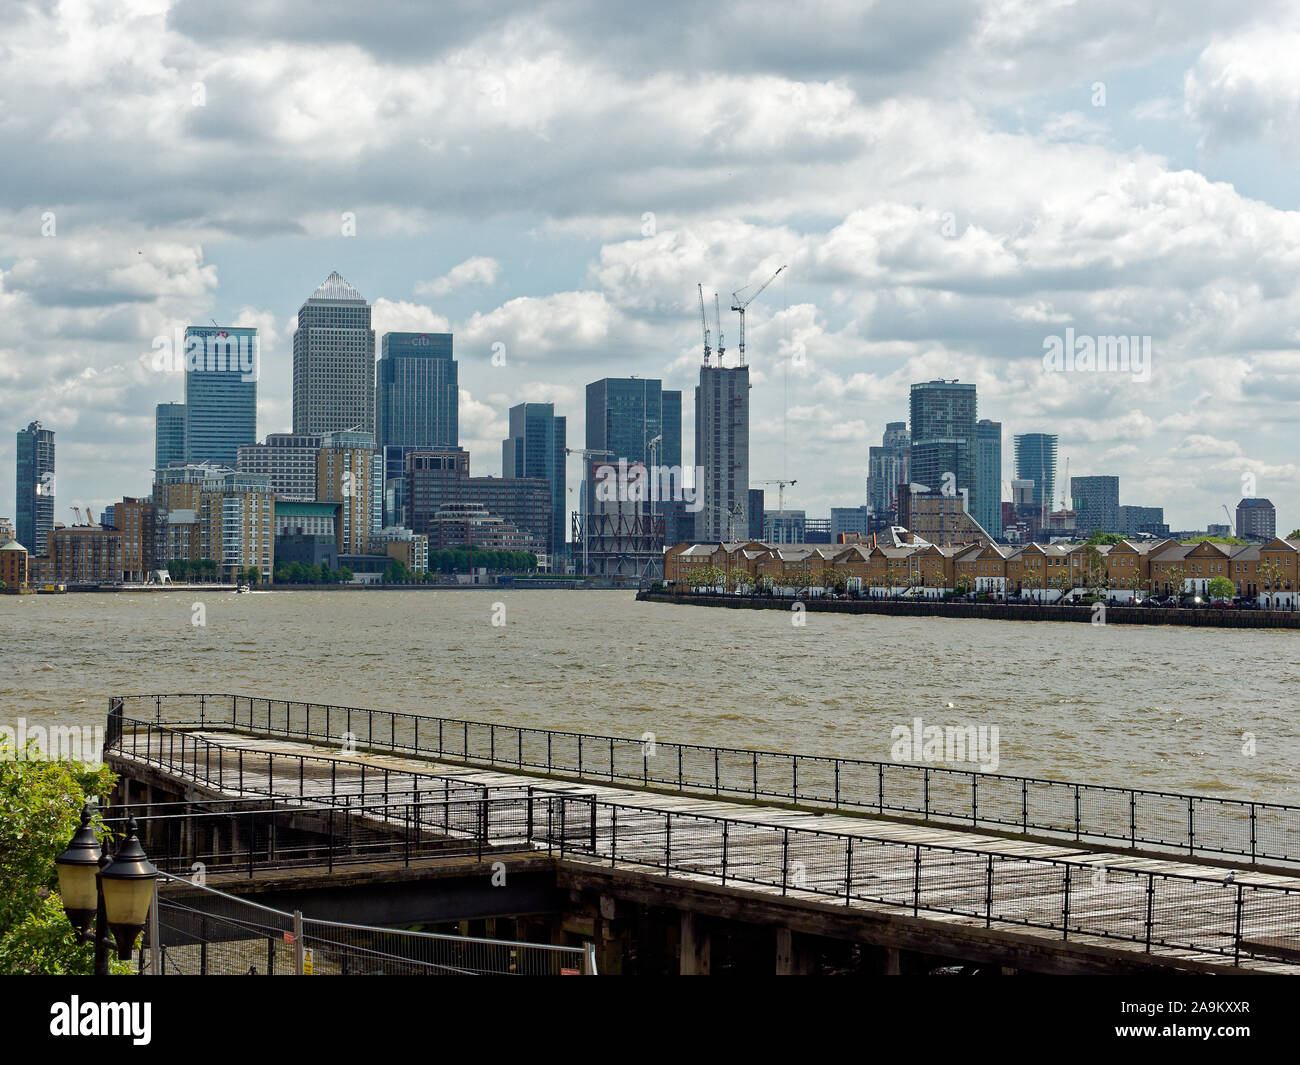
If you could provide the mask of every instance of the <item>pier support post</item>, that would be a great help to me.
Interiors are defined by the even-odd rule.
[[[699,927],[695,913],[682,911],[680,921],[680,975],[709,975],[711,966],[711,939],[707,930]]]
[[[813,959],[805,944],[788,928],[777,928],[775,934],[775,975],[807,975],[813,970]]]

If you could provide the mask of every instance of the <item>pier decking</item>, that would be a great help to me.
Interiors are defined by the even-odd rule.
[[[994,938],[1013,936],[1045,951],[1084,949],[1124,962],[1195,970],[1300,974],[1300,875],[1241,864],[1232,870],[1198,857],[1161,856],[1067,840],[1018,839],[981,830],[868,816],[861,812],[816,811],[587,780],[547,780],[524,772],[375,749],[360,750],[216,725],[164,726],[127,720],[109,747],[113,768],[140,781],[160,777],[175,781],[187,795],[264,798],[322,808],[353,799],[378,806],[366,816],[392,822],[425,825],[424,807],[441,802],[444,838],[475,837],[496,855],[546,852],[571,869],[633,874],[697,889],[739,891],[771,905],[840,909],[840,913]],[[469,827],[450,816],[455,803],[477,803],[483,812]]]

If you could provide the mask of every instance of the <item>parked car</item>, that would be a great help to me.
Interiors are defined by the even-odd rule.
[[[1210,605],[1212,609],[1236,609],[1236,604],[1233,600],[1221,597],[1217,597],[1211,600]]]

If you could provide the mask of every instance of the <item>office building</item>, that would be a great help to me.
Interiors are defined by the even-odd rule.
[[[1043,517],[1056,507],[1055,490],[1058,438],[1055,434],[1030,433],[1015,435],[1014,440],[1014,458],[1016,479],[1032,481],[1034,485],[1032,503],[1038,507]]]
[[[868,457],[867,504],[872,514],[881,519],[880,524],[896,524],[898,487],[909,482],[910,452],[911,439],[905,422],[889,422],[886,426],[881,445],[870,447]]]
[[[1163,508],[1128,505],[1120,505],[1119,510],[1119,532],[1126,536],[1146,535],[1159,536],[1168,536],[1169,529],[1163,518]]]
[[[293,344],[293,433],[300,435],[351,431],[373,433],[375,426],[375,336],[371,326],[371,309],[359,292],[334,271],[300,308]]]
[[[747,538],[757,540],[762,538],[764,530],[764,513],[765,495],[764,490],[751,488],[748,493],[748,529]]]
[[[159,403],[156,407],[155,442],[155,470],[175,463],[184,463],[186,454],[186,408],[184,403]]]
[[[1002,535],[1001,503],[1002,499],[1002,423],[984,419],[977,421],[976,434],[977,441],[976,500],[974,517],[991,537],[998,538]]]
[[[391,445],[428,448],[454,448],[459,446],[458,403],[458,366],[453,357],[453,335],[448,333],[388,332],[382,338],[380,359],[376,366],[376,439],[381,448]]]
[[[965,513],[973,515],[980,502],[976,482],[977,424],[977,398],[975,384],[962,384],[955,380],[936,380],[911,385],[910,399],[910,443],[909,476],[911,483],[922,485],[929,490],[965,498]]]
[[[805,536],[806,511],[788,509],[784,511],[765,511],[762,541],[768,543],[799,544],[806,542]]]
[[[870,509],[866,506],[852,508],[830,508],[830,543],[839,543],[841,536],[846,534],[863,537],[870,533]]]
[[[544,479],[550,487],[552,516],[550,533],[547,539],[547,550],[553,557],[565,555],[567,535],[565,518],[566,502],[566,417],[555,415],[553,403],[520,403],[509,410],[509,435],[502,442],[502,474],[505,479],[524,477]]]
[[[239,446],[256,441],[256,404],[259,357],[257,329],[191,325],[185,332],[185,460],[190,463],[214,463],[230,468],[236,464]]]
[[[1080,476],[1070,478],[1070,494],[1072,507],[1076,513],[1077,527],[1084,536],[1098,530],[1108,533],[1122,532],[1119,507],[1119,476]]]

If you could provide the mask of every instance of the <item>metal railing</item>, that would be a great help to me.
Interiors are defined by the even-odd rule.
[[[358,748],[571,778],[718,797],[776,801],[815,808],[865,812],[1182,854],[1240,858],[1250,862],[1300,863],[1300,806],[1183,793],[1064,781],[931,766],[635,739],[227,694],[169,694],[111,698],[106,750],[122,735],[121,718],[149,719],[181,728],[210,728],[329,744],[354,743]]]
[[[139,951],[139,972],[151,975],[490,975],[594,974],[588,949],[392,929],[307,918],[299,911],[280,911],[164,872],[159,879],[175,884],[180,891],[156,895],[147,936]]]
[[[477,808],[462,815],[432,801],[411,819],[432,835],[448,830],[480,857],[492,846],[527,847],[566,860],[757,889],[774,895],[860,907],[883,907],[915,917],[931,914],[955,915],[981,922],[985,928],[1034,928],[1066,941],[1085,939],[1131,943],[1146,952],[1186,952],[1227,958],[1285,960],[1269,944],[1295,944],[1300,922],[1300,888],[1250,882],[1247,874],[1223,879],[1109,866],[1103,862],[1020,856],[995,851],[777,825],[610,802],[588,795],[543,793],[525,797],[489,798],[452,808]],[[438,857],[437,849],[414,846],[410,834],[391,830],[401,820],[392,809],[326,810],[337,819],[328,846],[283,840],[281,851],[264,844],[274,830],[250,838],[259,841],[224,862],[212,855],[207,871],[260,869],[290,865],[327,865],[331,860],[382,861]],[[183,867],[194,852],[176,845],[186,834],[166,831],[150,848],[151,858],[163,868]],[[229,814],[154,814],[147,807],[136,814],[144,830],[154,821],[225,817]],[[256,812],[256,816],[302,817],[302,808]],[[363,845],[344,854],[345,842]],[[344,945],[352,941],[338,936],[329,942]],[[339,822],[366,821],[346,828]]]
[[[534,849],[535,821],[571,823],[573,835],[589,831],[564,812],[551,813],[551,804],[572,801],[562,796],[527,794],[531,789],[503,789],[499,792],[479,787],[474,798],[439,799],[428,792],[391,801],[365,801],[348,795],[343,803],[315,802],[274,806],[251,804],[245,807],[207,809],[208,803],[200,802],[133,807],[141,840],[153,863],[163,872],[181,877],[227,875],[252,878],[258,871],[321,868],[379,862],[409,866],[414,862],[459,857],[481,861],[485,855]],[[105,824],[118,824],[122,817],[107,817]]]

